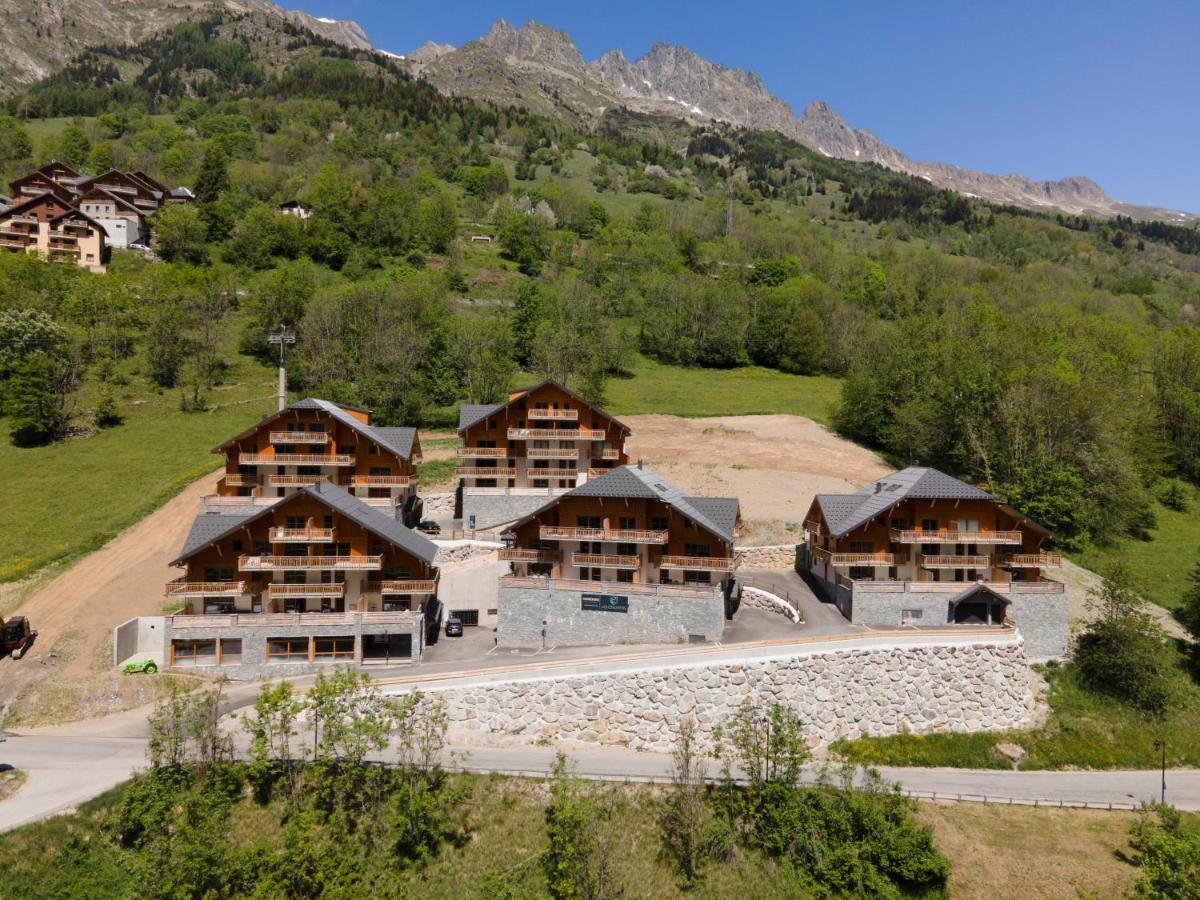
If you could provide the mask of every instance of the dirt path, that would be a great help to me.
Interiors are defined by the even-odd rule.
[[[216,472],[193,483],[165,505],[31,594],[14,612],[28,616],[39,635],[33,647],[22,660],[0,659],[0,707],[14,700],[21,721],[28,723],[76,717],[77,712],[96,714],[146,702],[159,679],[124,679],[111,671],[112,628],[133,616],[161,614],[164,584],[179,573],[168,565],[182,546],[203,495],[215,492]]]

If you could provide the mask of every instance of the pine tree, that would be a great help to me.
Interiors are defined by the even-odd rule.
[[[1188,578],[1190,583],[1183,596],[1182,603],[1177,615],[1181,622],[1193,636],[1200,640],[1200,558]]]
[[[210,141],[206,149],[196,181],[194,193],[198,201],[205,203],[210,203],[217,199],[220,193],[229,187],[229,180],[226,157],[224,151]]]

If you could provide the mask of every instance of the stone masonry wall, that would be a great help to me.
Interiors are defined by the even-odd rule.
[[[760,709],[778,701],[797,712],[814,747],[845,737],[953,731],[970,732],[1028,727],[1034,721],[1035,699],[1022,642],[1018,637],[1002,637],[969,643],[930,639],[929,644],[898,644],[868,648],[820,649],[788,656],[735,663],[676,665],[558,678],[539,678],[433,690],[445,700],[453,729],[480,733],[616,745],[659,751],[670,750],[681,717],[692,716],[703,744],[712,745],[712,728],[728,718],[747,700]]]
[[[753,569],[776,569],[783,570],[796,568],[797,559],[797,545],[782,545],[737,547],[736,552],[744,555],[742,567]]]
[[[547,646],[599,645],[627,643],[669,643],[686,641],[695,634],[710,642],[721,640],[724,628],[724,600],[716,590],[709,596],[670,596],[628,593],[629,612],[581,610],[581,591],[500,587],[498,603],[497,635],[500,646],[522,648],[541,647],[541,621],[546,620]],[[603,590],[619,593],[619,585],[607,584]]]

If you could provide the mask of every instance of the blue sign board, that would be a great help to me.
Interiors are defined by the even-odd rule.
[[[581,608],[585,611],[609,611],[627,613],[629,608],[628,596],[600,594],[585,594],[581,597]]]

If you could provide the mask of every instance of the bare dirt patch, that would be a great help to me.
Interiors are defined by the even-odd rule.
[[[622,416],[633,432],[628,444],[629,453],[695,495],[738,496],[746,526],[746,545],[799,540],[802,535],[802,521],[816,493],[849,493],[893,470],[877,455],[841,437],[809,418],[789,415],[773,415],[685,418],[663,415]]]
[[[163,613],[163,585],[179,573],[168,565],[179,551],[199,507],[199,497],[215,492],[217,473],[199,479],[159,509],[99,549],[22,597],[11,612],[28,616],[39,636],[22,660],[0,659],[0,709],[11,703],[10,716],[23,725],[42,724],[90,717],[136,706],[154,699],[168,680],[160,676],[122,677],[112,667],[112,628],[134,616]]]
[[[16,793],[24,783],[26,779],[26,775],[23,771],[11,768],[0,772],[0,801],[4,800]]]

